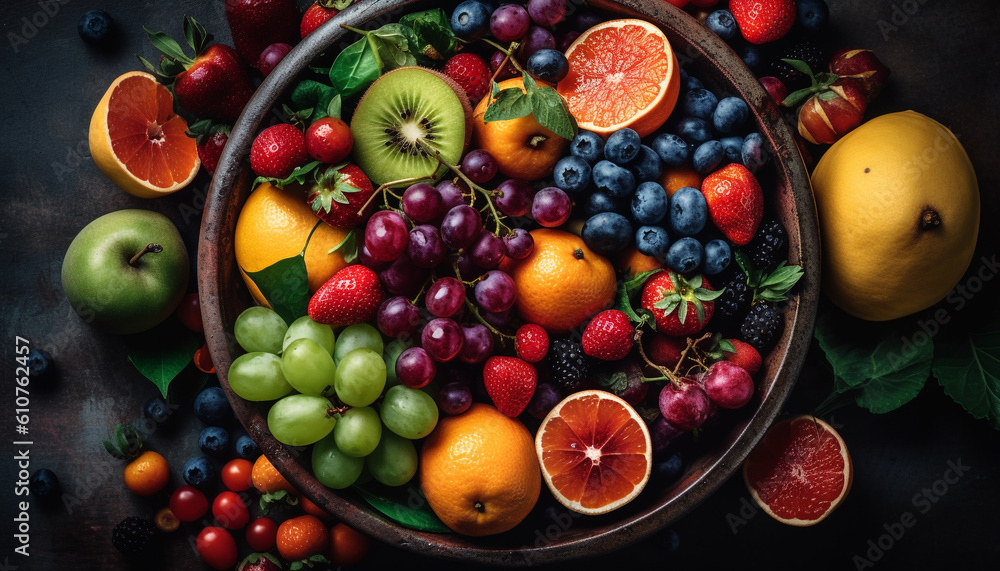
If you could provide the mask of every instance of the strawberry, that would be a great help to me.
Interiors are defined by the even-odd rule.
[[[446,63],[443,69],[444,73],[458,83],[466,93],[473,105],[484,97],[489,90],[491,74],[490,68],[482,57],[476,54],[468,52],[462,52],[451,57]]]
[[[485,387],[490,397],[500,412],[510,417],[516,417],[524,411],[533,396],[537,383],[537,373],[534,366],[519,358],[499,356],[493,356],[488,359],[484,365],[483,376]]]
[[[351,0],[317,0],[307,8],[301,20],[299,28],[301,38],[304,38],[339,13],[339,9],[345,7],[351,3]]]
[[[644,336],[645,346],[645,351],[649,359],[655,364],[672,370],[680,361],[683,352],[687,345],[687,338],[667,335],[657,332],[650,335]]]
[[[231,127],[230,125],[209,120],[200,120],[190,125],[186,134],[196,140],[198,154],[202,164],[209,174],[213,174],[216,169],[224,147],[229,138]]]
[[[140,57],[140,61],[149,71],[173,79],[173,91],[179,105],[185,110],[200,118],[216,118],[232,123],[237,119],[253,93],[254,88],[244,63],[233,49],[223,44],[208,44],[212,37],[204,28],[192,18],[184,16],[184,34],[189,46],[195,51],[195,57],[189,57],[178,42],[162,33],[146,30],[150,42],[165,55],[160,59],[160,71],[156,70],[152,64]]]
[[[793,0],[730,0],[729,8],[744,38],[752,44],[761,44],[775,41],[786,35],[791,29],[795,21],[797,11]]]
[[[283,179],[287,177],[299,166],[305,163],[308,159],[305,138],[301,130],[290,124],[282,123],[264,129],[256,138],[251,146],[250,159],[251,168],[259,176]]]
[[[584,331],[582,339],[583,352],[588,356],[604,360],[618,360],[624,358],[631,350],[634,344],[634,329],[625,313],[614,309],[609,309],[599,313],[589,322]]]
[[[235,48],[245,60],[255,67],[259,65],[260,55],[268,45],[279,43],[295,44],[299,39],[300,16],[293,0],[225,0],[226,15]]]
[[[237,571],[282,571],[282,566],[278,559],[272,555],[267,553],[250,553],[237,567]]]
[[[647,281],[643,288],[641,296],[641,306],[653,314],[657,332],[674,336],[692,336],[703,330],[712,317],[714,310],[714,300],[723,292],[715,290],[700,274],[688,279],[671,271],[658,273]]]
[[[737,339],[729,339],[736,352],[731,352],[725,351],[722,358],[739,366],[748,372],[751,376],[756,374],[760,369],[762,365],[762,359],[760,354],[752,345]]]
[[[308,314],[313,321],[330,325],[334,327],[344,326],[373,320],[383,297],[383,292],[378,278],[373,270],[358,264],[345,267],[336,273],[313,294],[308,305]]]
[[[318,216],[328,224],[335,227],[350,228],[359,225],[372,215],[375,209],[375,203],[369,201],[374,192],[372,183],[359,167],[350,163],[343,163],[337,166],[329,167],[324,174],[319,177],[319,182],[309,191],[308,202]],[[364,213],[358,214],[367,202]]]
[[[753,237],[763,216],[763,195],[760,185],[752,173],[742,164],[732,163],[714,172],[704,179],[701,189],[707,203],[710,217],[715,226],[733,243],[740,246],[746,245]]]
[[[516,353],[524,360],[532,363],[537,362],[544,358],[548,350],[549,344],[549,340],[547,332],[540,325],[528,323],[519,327],[515,335],[515,340],[514,344]]]

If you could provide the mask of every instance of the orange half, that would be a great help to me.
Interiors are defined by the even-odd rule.
[[[587,390],[572,394],[551,410],[539,427],[535,441],[543,478],[555,498],[567,508],[588,515],[603,514],[625,505],[640,493],[649,479],[652,465],[651,439],[644,421],[628,403],[611,393],[597,390]]]
[[[186,136],[187,122],[173,111],[173,98],[169,90],[148,73],[133,71],[119,76],[111,85],[99,103],[92,117],[89,130],[89,141],[92,157],[102,172],[118,186],[131,194],[145,198],[152,198],[172,193],[183,188],[195,178],[200,167],[195,139]]]
[[[680,66],[667,38],[657,26],[639,19],[621,19],[601,23],[585,31],[565,52],[569,63],[569,74],[558,83],[557,90],[567,103],[580,128],[606,136],[624,127],[632,128],[643,138],[663,125],[676,104],[680,89]]]

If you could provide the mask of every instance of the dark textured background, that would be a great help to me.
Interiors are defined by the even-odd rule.
[[[110,543],[110,529],[126,515],[152,516],[166,497],[137,498],[121,484],[121,465],[102,451],[99,442],[116,422],[141,418],[141,404],[158,391],[128,363],[123,345],[113,336],[93,331],[75,315],[61,293],[60,270],[65,249],[81,227],[102,214],[127,207],[161,211],[176,223],[194,256],[208,177],[202,173],[189,188],[165,198],[145,201],[120,191],[102,175],[88,156],[87,129],[94,106],[114,77],[139,66],[133,54],[155,57],[141,30],[142,24],[179,37],[181,14],[189,13],[228,43],[222,1],[59,0],[49,5],[50,17],[37,0],[7,0],[0,18],[4,41],[0,49],[0,102],[3,130],[0,158],[3,223],[0,227],[0,321],[5,334],[0,421],[0,569],[131,568]],[[680,544],[674,550],[667,531],[617,553],[559,567],[798,568],[850,569],[904,512],[915,513],[916,523],[873,564],[879,568],[954,568],[994,562],[1000,554],[995,513],[1000,506],[998,436],[985,422],[973,420],[931,380],[915,401],[892,413],[876,416],[849,405],[829,416],[848,444],[855,463],[855,481],[846,503],[822,524],[804,529],[786,527],[755,511],[740,477],[734,477],[702,505],[673,526]],[[1000,42],[996,41],[1000,10],[993,0],[830,0],[839,43],[872,48],[892,69],[891,82],[868,115],[911,108],[934,117],[955,131],[976,168],[984,201],[978,258],[997,254],[997,188],[1000,177],[996,92],[1000,92]],[[31,470],[46,466],[58,472],[71,503],[31,507],[31,559],[13,554],[16,467],[13,461],[13,344],[17,334],[50,351],[59,366],[53,378],[31,384]],[[200,379],[187,373],[174,386],[182,405],[175,417],[148,436],[149,443],[172,461],[172,487],[181,484],[180,467],[197,449],[198,424],[189,406]],[[790,412],[810,412],[832,388],[830,370],[815,345],[786,409]],[[113,52],[92,49],[77,37],[76,22],[85,9],[104,8],[117,19],[123,36]],[[198,527],[186,527],[166,545],[164,558],[130,565],[137,569],[205,568],[191,549]],[[461,568],[377,544],[366,567]],[[952,329],[971,328],[986,309],[995,308],[996,282],[989,282],[968,307],[955,313]],[[969,468],[935,503],[915,504],[913,498],[942,478],[952,462]],[[32,34],[24,19],[45,23]],[[27,43],[12,44],[12,34],[23,36]]]

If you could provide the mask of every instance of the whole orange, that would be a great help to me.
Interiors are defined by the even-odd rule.
[[[662,268],[665,265],[654,257],[643,254],[639,252],[635,245],[631,245],[624,250],[615,255],[615,265],[617,270],[623,273],[627,271],[633,276],[644,272]]]
[[[281,557],[290,562],[299,561],[317,555],[323,554],[328,550],[330,538],[326,527],[320,519],[312,515],[303,515],[286,520],[279,525],[276,537],[276,546]]]
[[[283,190],[264,182],[253,191],[242,208],[236,224],[234,239],[234,250],[239,270],[253,298],[262,305],[269,306],[260,291],[247,274],[262,270],[278,261],[298,255],[304,251],[309,291],[314,292],[335,273],[347,265],[340,252],[330,252],[347,236],[349,229],[335,228],[325,223],[316,216],[306,201],[306,195],[301,188],[289,186]]]
[[[476,107],[473,113],[473,139],[474,145],[489,152],[496,160],[500,172],[507,177],[531,181],[543,178],[551,175],[557,162],[564,153],[569,141],[540,125],[532,113],[516,119],[484,122],[484,115],[488,106],[493,100],[489,97],[484,97]],[[525,92],[522,78],[514,78],[499,83],[499,89],[518,88]]]
[[[540,494],[541,476],[532,436],[522,423],[501,413],[491,405],[476,402],[464,414],[443,418],[422,445],[420,461],[420,483],[430,507],[447,526],[457,533],[473,536],[484,536],[508,531],[522,521],[533,508]]]
[[[592,316],[610,306],[616,291],[616,279],[614,269],[608,259],[590,250],[580,237],[564,231],[552,229],[536,229],[531,232],[535,247],[529,256],[513,265],[510,274],[516,285],[517,292],[516,307],[521,317],[529,323],[535,323],[554,333],[563,333],[581,325]]]
[[[165,458],[157,452],[151,451],[146,451],[126,466],[124,473],[124,482],[127,488],[137,495],[144,496],[150,496],[164,489],[169,481],[169,467]]]

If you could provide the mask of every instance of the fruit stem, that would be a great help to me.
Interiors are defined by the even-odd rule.
[[[342,415],[352,407],[345,405],[344,406],[331,408],[327,409],[326,414],[329,419],[335,415]]]
[[[664,367],[653,363],[645,353],[641,339],[644,332],[639,328],[634,335],[635,342],[638,347],[640,355],[647,365],[662,374],[662,377],[656,378],[642,378],[642,382],[651,381],[666,380],[679,387],[681,381],[675,376],[675,372],[670,371]]]
[[[929,207],[923,211],[921,218],[921,230],[929,230],[937,227],[941,225],[941,218],[938,212]]]
[[[711,333],[707,333],[695,340],[687,337],[687,345],[681,353],[680,357],[672,372],[674,376],[677,376],[681,365],[684,361],[689,351],[693,349],[695,355],[691,358],[696,364],[701,366],[704,370],[708,368],[704,363],[697,349],[698,344],[707,339],[711,338],[712,334]]]
[[[513,52],[519,47],[519,43],[515,41],[510,44],[508,48],[505,48],[499,44],[487,38],[481,38],[482,41],[496,48],[505,54],[505,58],[497,68],[490,80],[491,85],[495,80],[496,76],[505,66],[508,61],[513,65],[518,72],[523,73],[525,71],[513,56]]]
[[[379,186],[357,212],[358,216],[362,216],[364,212],[376,196],[382,196],[384,200],[386,208],[392,210],[399,210],[391,208],[388,204],[387,198],[384,197],[386,193],[391,194],[397,198],[401,198],[393,193],[389,190],[391,186],[406,183],[413,183],[425,180],[429,180],[430,176],[421,176],[401,179],[385,183]]]
[[[137,264],[141,257],[148,253],[160,253],[163,251],[163,247],[161,245],[154,243],[149,243],[129,260],[128,264],[133,267]]]
[[[502,343],[506,338],[513,341],[515,337],[504,333],[500,331],[484,319],[472,302],[465,298],[465,304],[477,321],[484,325],[489,330],[500,338]]]

